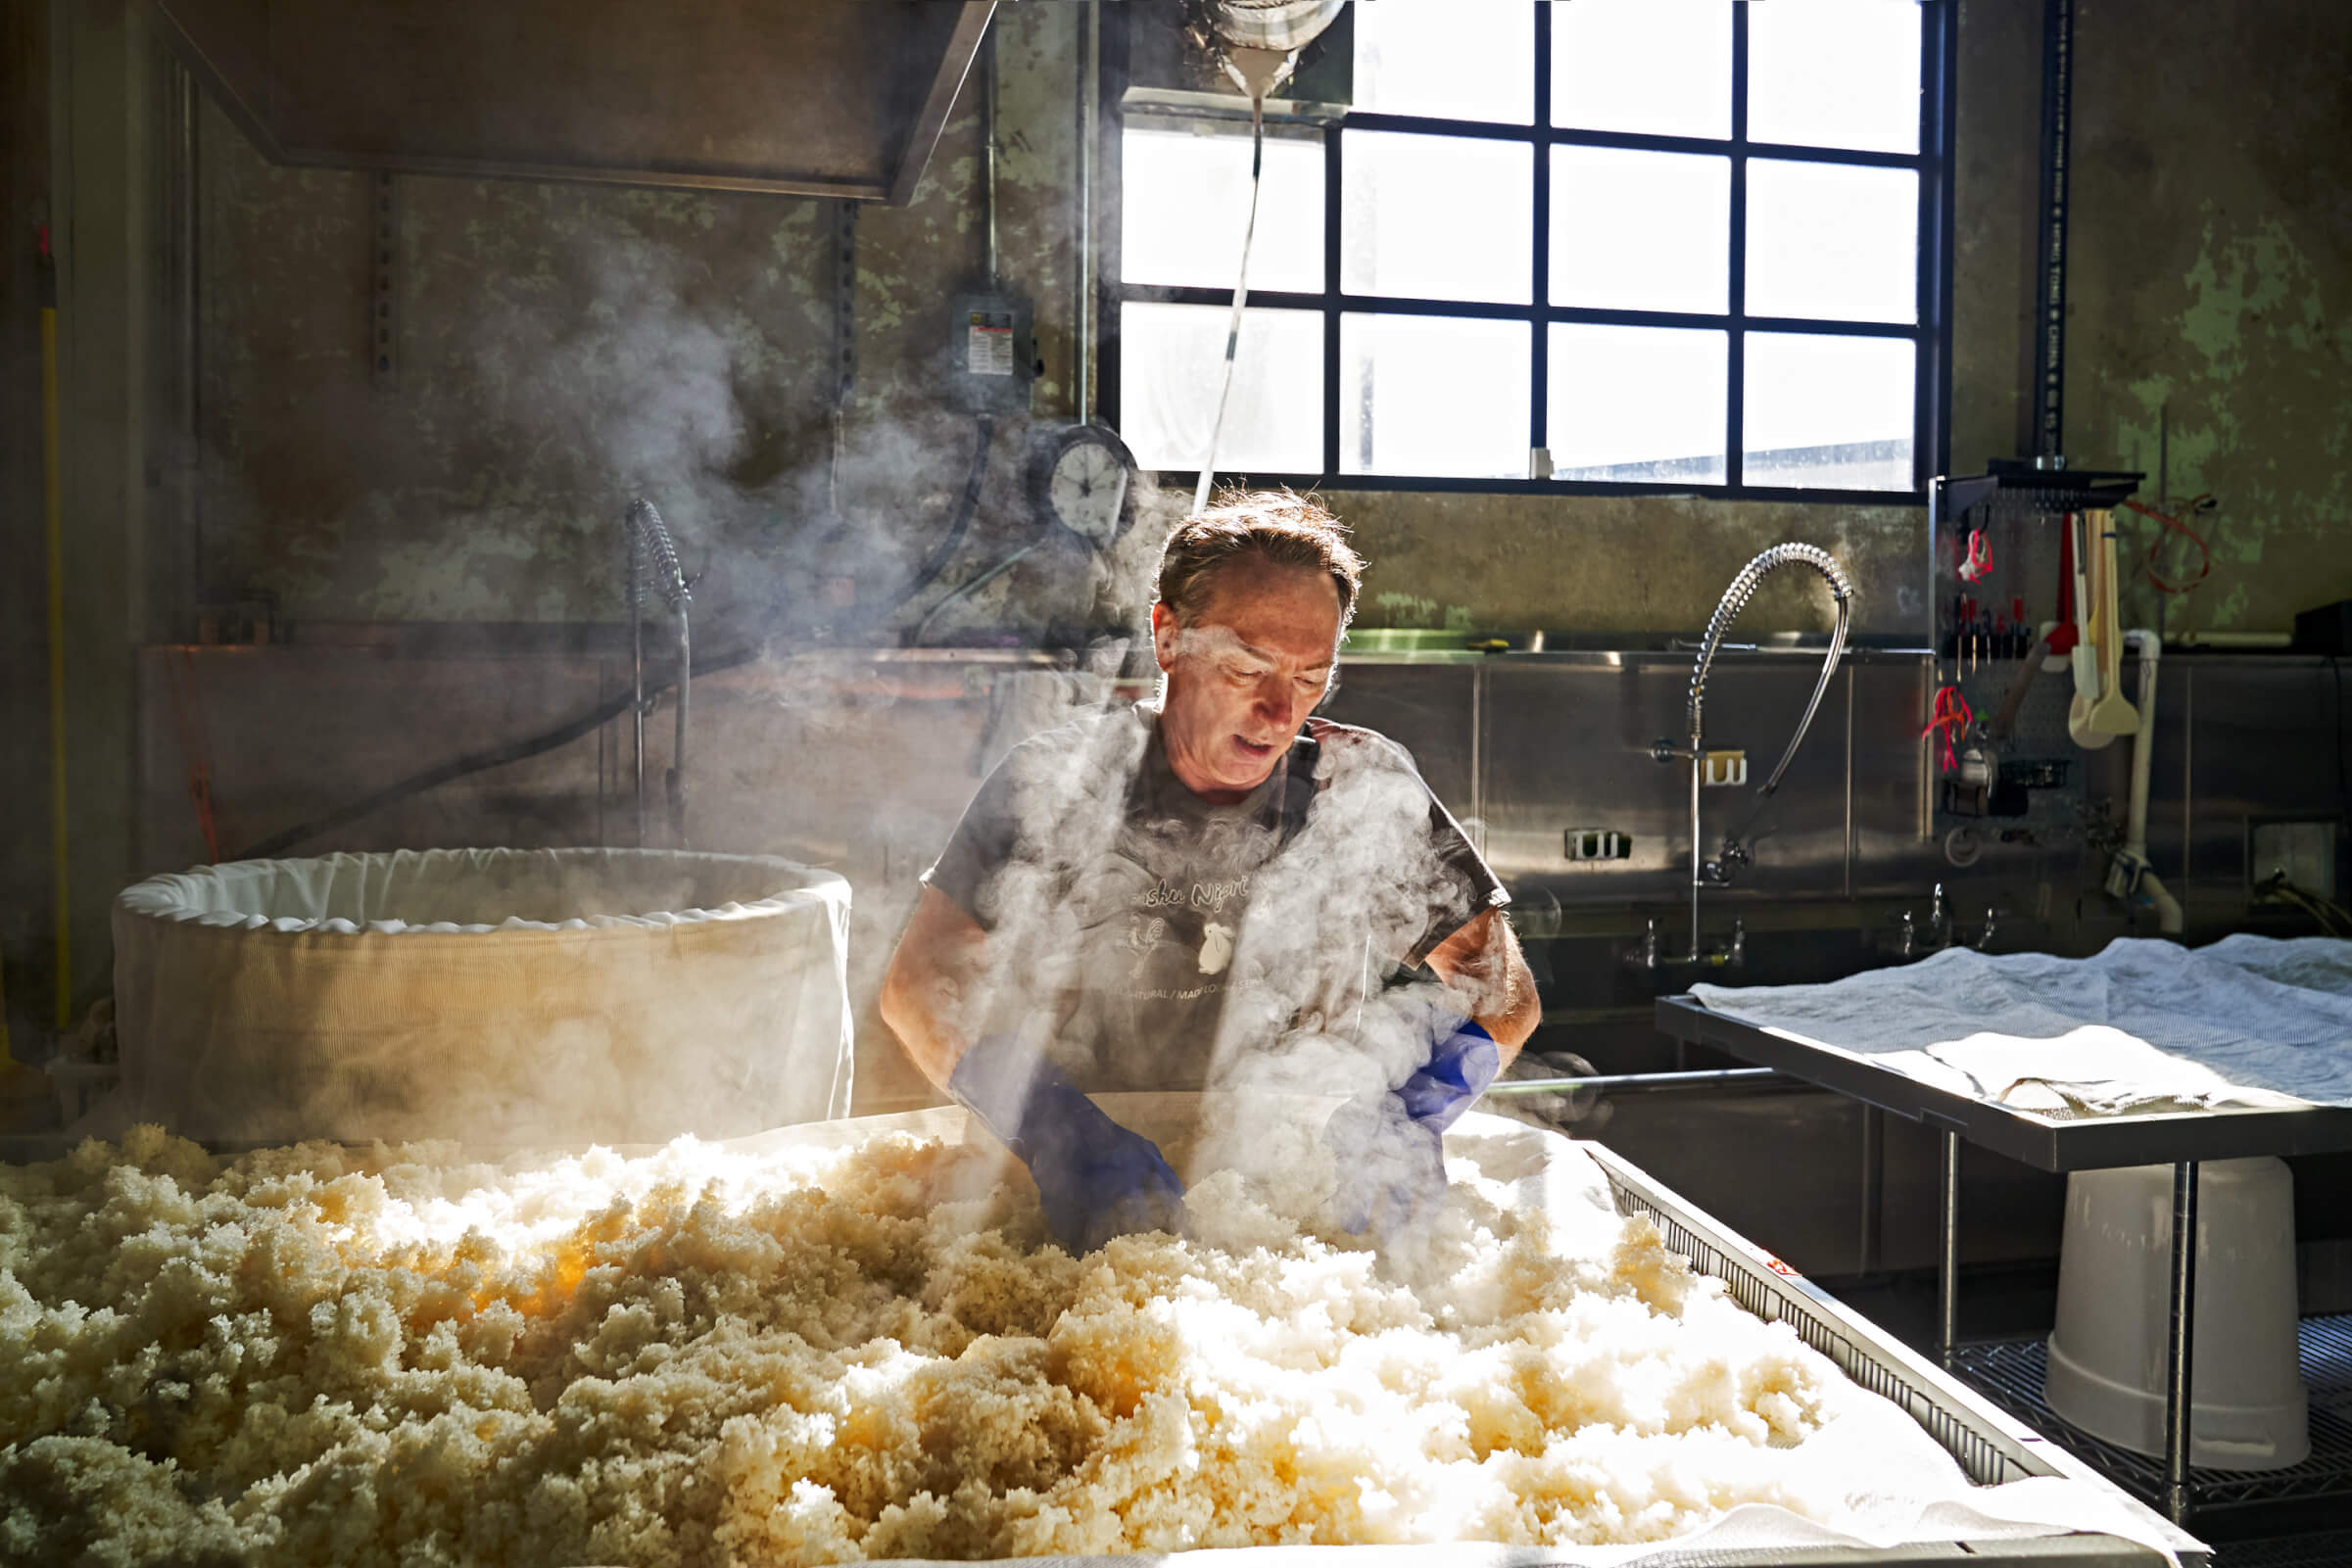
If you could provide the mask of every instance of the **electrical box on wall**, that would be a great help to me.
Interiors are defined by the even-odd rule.
[[[2249,822],[2249,874],[2258,900],[2280,884],[2305,897],[2326,901],[2335,898],[2337,846],[2335,824],[2326,821]]]
[[[1564,830],[1563,842],[1565,858],[1571,861],[1628,860],[1631,856],[1632,835],[1618,831],[1586,828]]]
[[[955,404],[969,412],[1028,412],[1035,363],[1031,301],[1021,295],[1000,292],[958,295],[953,302],[948,349],[948,392]]]

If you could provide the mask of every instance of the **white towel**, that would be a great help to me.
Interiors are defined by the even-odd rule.
[[[1693,986],[1694,996],[1712,1010],[1814,1043],[1871,1058],[1932,1084],[2057,1117],[2305,1103],[2352,1106],[2352,942],[2236,935],[2194,952],[2164,940],[2120,939],[2086,961],[2029,953],[1992,957],[1957,947],[1906,966],[1871,972],[1825,984],[1756,987]]]

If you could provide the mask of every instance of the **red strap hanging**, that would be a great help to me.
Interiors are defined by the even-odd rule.
[[[2178,517],[2161,512],[2127,499],[2123,505],[2161,524],[2149,546],[2143,566],[2149,581],[2160,593],[2175,594],[2186,593],[2210,576],[2212,561],[2209,543]],[[2197,547],[2199,560],[2195,575],[2181,583],[2168,583],[2158,570],[2158,560],[2168,530],[2181,534]],[[2193,514],[2212,499],[2210,493],[2203,493],[2192,499],[2183,510]]]
[[[1949,773],[1958,765],[1954,743],[1955,735],[1963,737],[1975,721],[1973,712],[1958,686],[1944,686],[1936,691],[1929,723],[1919,736],[1923,739],[1931,735],[1942,734],[1942,772]]]

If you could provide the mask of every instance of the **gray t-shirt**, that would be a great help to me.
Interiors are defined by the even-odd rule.
[[[1371,731],[1313,719],[1266,782],[1238,804],[1203,802],[1174,775],[1160,740],[1156,709],[1141,705],[1085,717],[1025,741],[986,779],[926,880],[998,937],[996,986],[983,1030],[1019,1032],[1043,1048],[1086,1089],[1191,1089],[1213,1084],[1235,1056],[1301,1029],[1345,1033],[1368,996],[1508,895],[1400,746]]]

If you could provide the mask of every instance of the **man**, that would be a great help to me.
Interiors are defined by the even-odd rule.
[[[1182,1188],[1156,1147],[1096,1109],[1082,1090],[1260,1088],[1352,1096],[1321,1134],[1341,1163],[1340,1222],[1395,1236],[1428,1213],[1445,1190],[1439,1136],[1515,1054],[1540,1018],[1532,981],[1502,910],[1508,895],[1398,745],[1373,733],[1310,717],[1331,688],[1339,640],[1356,603],[1363,566],[1340,524],[1312,499],[1277,492],[1234,497],[1178,527],[1164,555],[1151,628],[1164,685],[1157,701],[1085,717],[1024,742],[984,783],[935,867],[884,984],[882,1014],[930,1080],[972,1110],[1031,1166],[1055,1235],[1076,1251],[1128,1230],[1173,1226]]]

